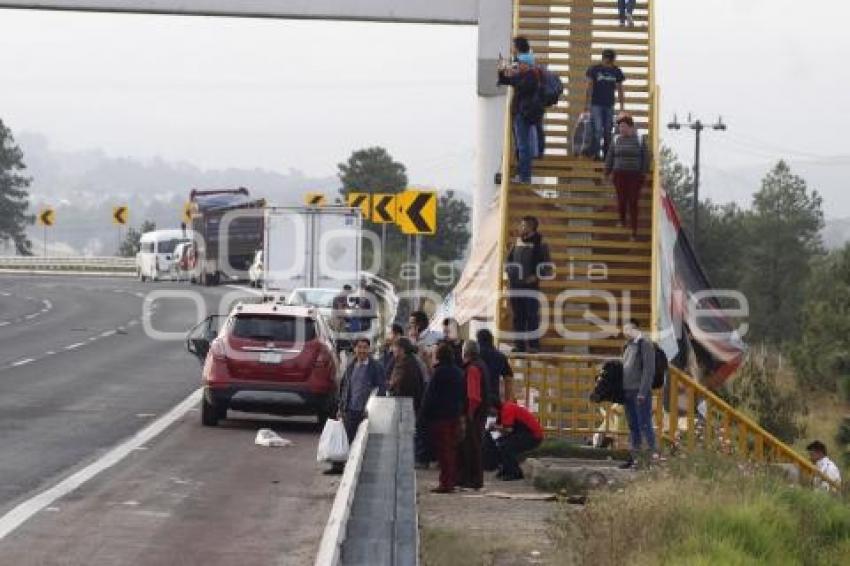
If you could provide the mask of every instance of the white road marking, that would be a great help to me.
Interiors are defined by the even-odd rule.
[[[203,390],[199,388],[164,415],[87,466],[69,476],[50,488],[21,503],[0,518],[0,541],[37,513],[73,491],[99,474],[120,462],[130,453],[156,437],[188,412],[190,408],[199,402]]]
[[[104,331],[104,332],[99,335],[104,338],[109,337],[116,334],[116,331],[114,330],[110,330],[108,331]]]
[[[0,321],[0,327],[6,326],[10,324],[10,322],[6,321]]]
[[[36,361],[32,358],[26,358],[22,360],[20,360],[11,364],[11,367],[16,367],[31,363],[31,362]]]
[[[96,336],[95,336],[88,338],[89,343],[90,342],[93,342],[99,338]]]
[[[5,292],[0,292],[0,295],[7,297],[11,296],[11,293]]]
[[[140,413],[136,414],[137,419],[138,418],[149,418],[154,417],[157,415],[154,413]]]
[[[44,354],[47,356],[55,355],[56,352],[54,351],[49,351]]]
[[[127,325],[128,327],[138,325],[140,321],[136,320],[132,320],[127,323]]]
[[[52,304],[51,301],[45,299],[45,300],[41,301],[44,306],[45,310],[49,310],[52,308]]]
[[[73,344],[65,347],[65,350],[73,350],[80,347],[84,345],[84,343],[80,342]]]
[[[40,313],[33,313],[35,314],[31,314],[24,317],[25,319],[30,320],[38,316],[39,316]]]
[[[134,293],[134,295],[138,298],[142,298],[144,299],[146,295],[143,293]]]

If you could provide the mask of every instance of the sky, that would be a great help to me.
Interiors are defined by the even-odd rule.
[[[475,85],[476,30],[470,27],[178,17],[0,10],[0,116],[14,131],[44,134],[56,149],[67,150],[103,149],[108,155],[186,161],[205,168],[242,167],[286,171],[291,168],[319,177],[330,176],[353,149],[381,144],[408,167],[412,183],[469,191],[474,175],[476,111]],[[704,137],[705,194],[717,200],[747,201],[753,185],[746,171],[759,171],[784,156],[795,164],[850,172],[850,152],[844,132],[850,129],[850,114],[842,110],[850,84],[850,34],[845,33],[850,6],[842,0],[819,0],[815,3],[784,0],[658,0],[658,77],[662,90],[662,117],[692,113],[710,123],[721,115],[730,128],[726,133],[707,132]],[[664,139],[689,163],[694,149],[691,131],[663,132]],[[850,216],[850,198],[837,189],[826,192],[827,216]]]

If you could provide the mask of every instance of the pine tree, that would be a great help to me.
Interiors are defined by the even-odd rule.
[[[26,167],[23,161],[23,152],[16,144],[11,132],[0,119],[0,240],[12,240],[19,255],[32,255],[32,245],[25,232],[27,225],[31,225],[35,219],[34,215],[28,214],[29,202],[29,194],[27,190],[32,180],[23,174]]]

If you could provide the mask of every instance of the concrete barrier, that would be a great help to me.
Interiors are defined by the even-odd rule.
[[[369,566],[417,566],[419,550],[413,441],[415,427],[413,406],[410,399],[374,397],[368,403],[367,410],[369,417],[359,429],[326,527],[315,563],[316,566],[358,565]]]
[[[136,276],[136,258],[110,257],[54,257],[32,256],[0,256],[0,272],[7,273],[22,273],[38,275],[65,274],[77,274],[111,276]]]

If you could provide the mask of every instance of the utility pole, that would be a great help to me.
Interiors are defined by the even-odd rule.
[[[694,120],[689,112],[687,122],[685,125],[695,132],[695,153],[693,170],[694,178],[693,215],[692,244],[695,252],[697,251],[699,227],[699,195],[701,164],[701,139],[702,133],[708,126],[699,119]],[[678,120],[677,116],[674,114],[673,120],[668,124],[668,128],[672,131],[678,131],[684,126]],[[727,127],[721,116],[710,128],[715,131],[726,131]]]

